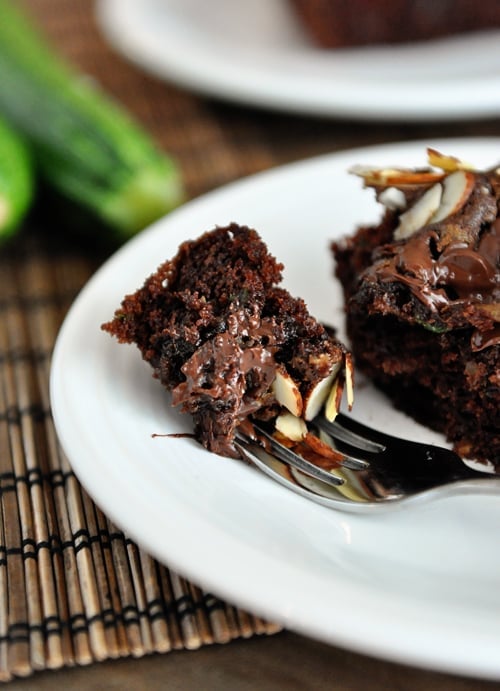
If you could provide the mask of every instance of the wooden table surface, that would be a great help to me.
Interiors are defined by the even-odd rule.
[[[199,96],[151,77],[119,56],[106,44],[95,25],[92,1],[85,0],[22,0],[24,4],[60,51],[85,72],[92,75],[134,114],[152,134],[160,146],[174,155],[180,164],[188,196],[193,198],[236,179],[288,162],[358,146],[395,141],[449,136],[500,135],[500,119],[470,122],[410,124],[400,123],[363,123],[295,116],[242,107]],[[17,679],[11,682],[13,689],[71,688],[76,689],[229,689],[236,691],[251,689],[369,689],[375,691],[389,689],[455,691],[475,691],[500,686],[496,684],[418,669],[370,658],[308,639],[290,632],[284,632],[269,636],[257,636],[220,645],[203,646],[195,651],[184,650],[75,667],[35,673],[27,679]],[[72,256],[81,251],[84,258],[83,283],[107,256],[103,248],[71,246],[71,238],[63,242]],[[19,247],[36,232],[38,243],[49,245],[51,230],[44,219],[34,216],[19,243]]]
[[[41,673],[27,680],[13,681],[10,686],[18,691],[51,691],[55,688],[76,691],[88,689],[100,689],[108,691],[157,691],[164,689],[172,691],[490,691],[500,688],[499,684],[420,670],[373,659],[301,637],[292,633],[287,632],[264,639],[256,638],[246,641],[236,641],[227,645],[203,648],[196,651],[182,651],[133,660],[104,662],[88,667]]]

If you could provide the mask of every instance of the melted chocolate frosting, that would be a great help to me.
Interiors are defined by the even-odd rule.
[[[426,225],[407,239],[383,245],[375,254],[374,261],[361,278],[369,283],[386,282],[404,284],[415,298],[426,307],[433,322],[438,324],[443,329],[475,325],[472,341],[473,348],[477,350],[500,343],[500,327],[495,317],[486,316],[478,320],[474,306],[500,303],[500,219],[498,215],[498,177],[495,173],[477,174],[474,189],[469,199],[459,212],[438,223]],[[394,311],[392,305],[388,302],[387,311]],[[397,213],[393,221],[397,224]]]

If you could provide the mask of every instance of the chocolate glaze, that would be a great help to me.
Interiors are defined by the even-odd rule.
[[[456,323],[458,307],[463,314],[465,306],[500,302],[500,219],[496,218],[498,202],[496,192],[499,184],[490,184],[490,177],[478,174],[473,192],[469,200],[459,212],[439,223],[426,225],[407,240],[385,244],[377,251],[374,262],[360,278],[365,281],[375,283],[380,281],[403,284],[410,290],[413,296],[425,306],[434,318],[438,317],[444,327],[460,326]],[[500,343],[499,329],[489,319],[484,321],[483,330],[477,323],[472,342],[475,349],[481,349]],[[388,303],[387,311],[392,311]]]
[[[172,403],[189,407],[189,402],[200,396],[207,396],[233,406],[242,418],[247,416],[259,408],[261,404],[261,396],[267,392],[275,376],[276,364],[273,351],[273,326],[270,320],[259,321],[257,317],[248,319],[244,311],[232,314],[234,320],[228,319],[228,331],[217,335],[200,346],[180,369],[186,378],[172,390]],[[250,327],[254,344],[243,347],[241,343],[241,337],[249,333]],[[256,338],[266,337],[268,345],[264,347]],[[248,391],[248,379],[251,375],[251,396],[244,396]],[[239,323],[239,330],[234,327]]]

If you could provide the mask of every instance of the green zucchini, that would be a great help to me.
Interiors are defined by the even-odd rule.
[[[34,173],[32,160],[28,148],[20,137],[4,120],[0,119],[0,243],[14,234],[30,207],[34,196]]]
[[[66,198],[84,208],[116,231],[122,241],[180,204],[183,197],[180,174],[172,158],[160,150],[143,128],[89,78],[79,74],[58,56],[25,15],[10,0],[0,0],[0,113],[25,136],[32,149],[41,179]]]

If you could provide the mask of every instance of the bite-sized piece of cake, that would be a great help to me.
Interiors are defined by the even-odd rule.
[[[204,233],[199,239],[183,242],[174,258],[162,264],[137,292],[125,297],[112,320],[101,327],[125,343],[135,343],[161,383],[172,392],[172,403],[193,416],[195,437],[208,449],[222,455],[239,456],[233,441],[238,427],[251,434],[251,418],[267,421],[278,418],[277,426],[283,432],[301,429],[304,436],[307,432],[304,424],[295,425],[289,420],[308,420],[314,418],[327,400],[330,418],[337,412],[342,379],[351,376],[350,360],[343,346],[319,323],[310,315],[303,301],[293,297],[278,285],[282,279],[282,267],[269,252],[255,230],[233,224]]]
[[[478,171],[452,157],[428,149],[431,168],[419,170],[383,169],[356,167],[353,171],[362,177],[366,186],[373,188],[385,211],[380,224],[359,228],[353,236],[333,244],[337,276],[344,287],[348,331],[356,364],[403,409],[420,421],[444,433],[462,457],[490,462],[500,469],[500,169]]]
[[[290,7],[315,43],[324,48],[334,48],[372,44],[392,44],[426,40],[483,29],[489,29],[500,26],[500,4],[495,0],[484,0],[475,3],[467,0],[403,0],[290,0]]]

